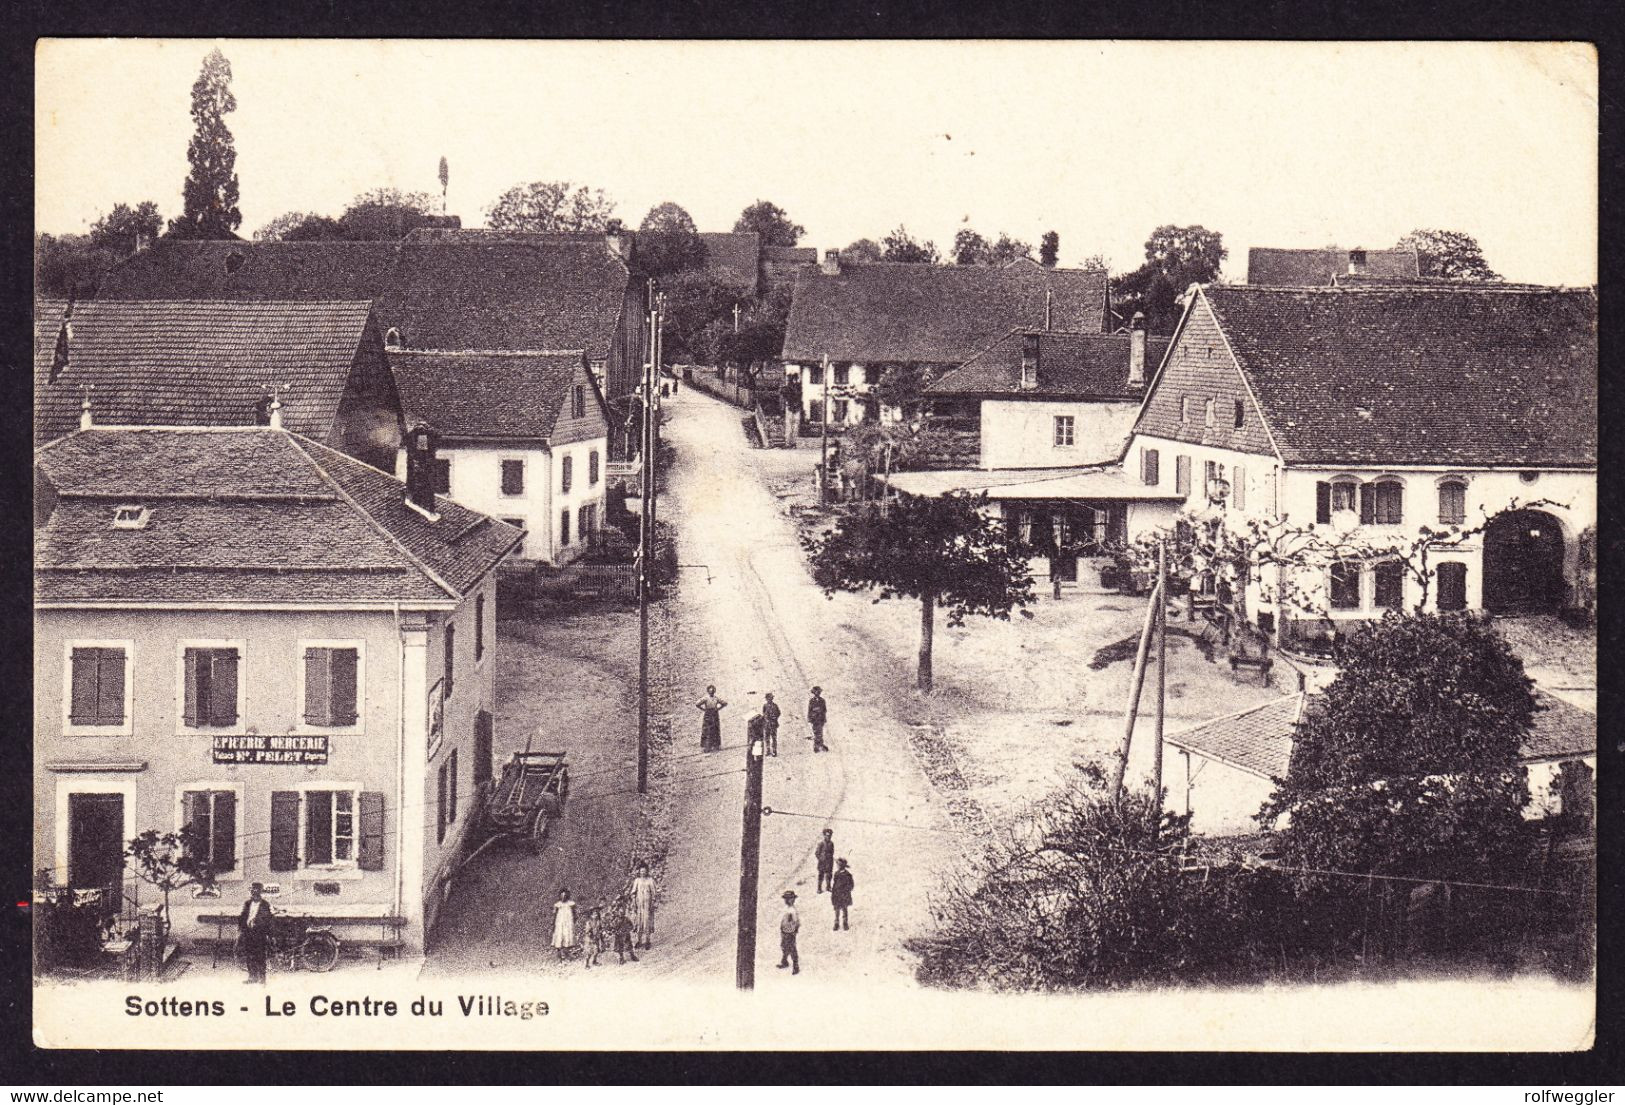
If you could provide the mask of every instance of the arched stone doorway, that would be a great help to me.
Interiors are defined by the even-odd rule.
[[[1564,605],[1566,593],[1564,574],[1565,544],[1561,523],[1553,515],[1537,510],[1517,510],[1497,516],[1485,530],[1483,557],[1483,605],[1492,614],[1555,612]]]

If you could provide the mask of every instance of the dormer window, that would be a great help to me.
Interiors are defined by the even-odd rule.
[[[115,507],[112,524],[113,528],[134,530],[145,529],[150,521],[150,510],[146,506],[130,504]]]
[[[246,260],[245,255],[239,251],[231,251],[226,256],[224,262],[224,268],[227,274],[233,274],[240,270]]]
[[[393,349],[398,349],[402,347],[402,338],[399,330],[394,327],[390,327],[386,333],[384,341],[386,348]]]

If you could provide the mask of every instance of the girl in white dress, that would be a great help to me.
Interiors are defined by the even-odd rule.
[[[577,943],[574,913],[575,905],[568,888],[562,888],[558,899],[554,904],[555,915],[552,942],[560,961],[564,961],[568,949],[574,948]]]

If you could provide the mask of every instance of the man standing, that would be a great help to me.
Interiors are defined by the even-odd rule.
[[[852,901],[852,893],[855,881],[848,867],[848,862],[844,857],[838,860],[838,869],[834,874],[831,886],[831,899],[834,912],[834,929],[839,930],[849,930],[849,916],[848,911]]]
[[[821,687],[813,686],[807,709],[807,719],[813,730],[814,753],[829,750],[823,739],[824,728],[827,721],[827,701],[822,697]]]
[[[824,828],[822,840],[816,845],[815,852],[818,879],[817,892],[821,893],[829,888],[834,871],[835,851],[832,839],[832,829]]]
[[[760,711],[765,723],[764,732],[765,754],[776,757],[778,753],[777,736],[782,710],[775,701],[773,694],[770,692],[764,695],[764,703]]]
[[[800,925],[799,915],[795,905],[797,896],[794,891],[787,891],[783,893],[784,907],[779,924],[781,939],[781,960],[777,968],[792,967],[792,974],[799,974],[799,959],[797,947],[797,935]]]
[[[272,909],[263,899],[263,884],[255,881],[251,886],[249,899],[245,902],[239,917],[239,942],[248,972],[247,982],[264,984],[266,980],[266,963],[272,923]]]

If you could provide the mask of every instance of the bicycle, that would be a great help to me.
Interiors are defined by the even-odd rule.
[[[330,928],[312,926],[310,918],[294,915],[276,915],[272,920],[269,955],[281,969],[291,970],[302,969],[320,973],[330,971],[339,959],[340,941]]]

